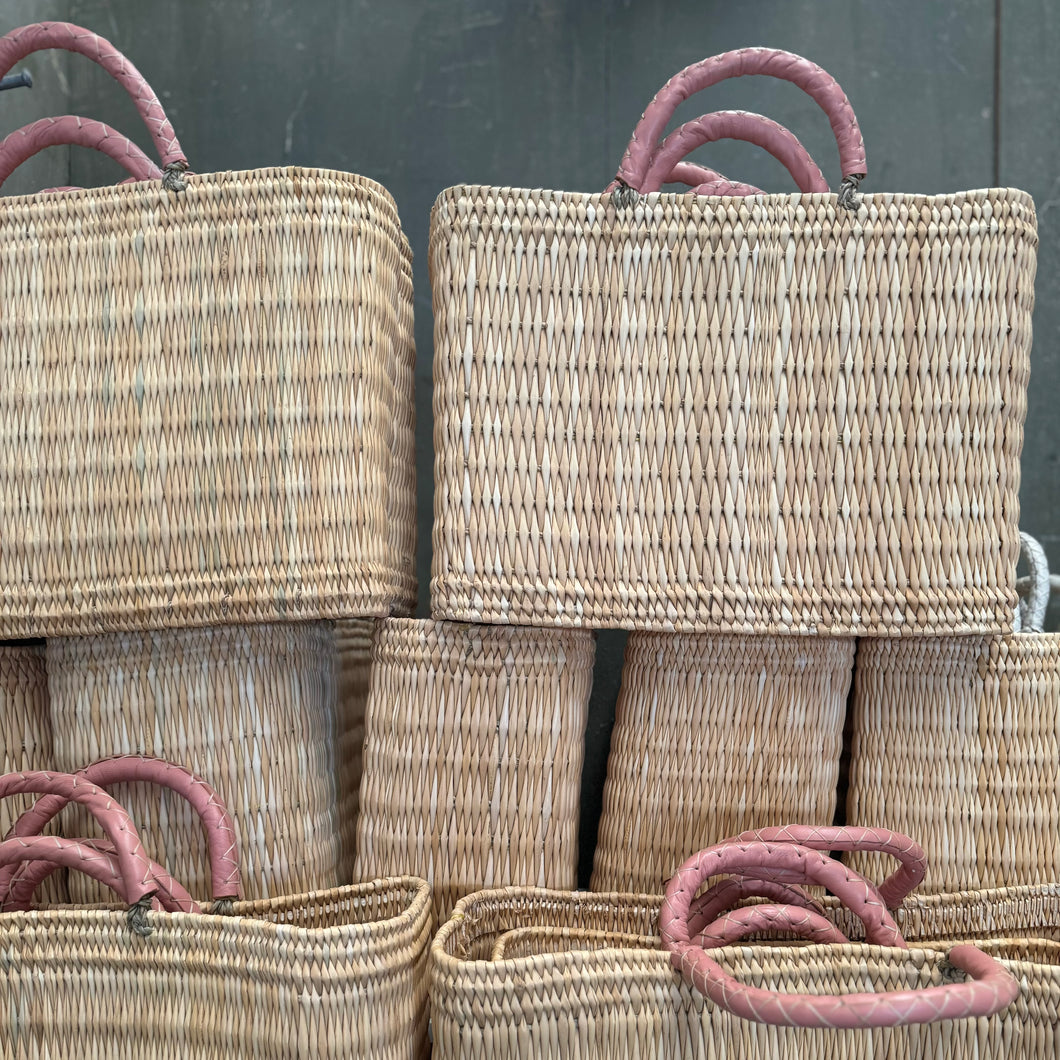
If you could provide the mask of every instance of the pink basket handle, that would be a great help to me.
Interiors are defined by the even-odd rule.
[[[701,947],[679,943],[672,948],[672,961],[685,980],[718,1006],[742,1018],[761,1023],[796,1027],[843,1028],[890,1027],[952,1019],[987,1017],[1010,1005],[1021,992],[1018,981],[995,959],[972,945],[955,945],[946,956],[947,964],[969,976],[969,981],[915,990],[825,996],[814,994],[781,994],[737,981]]]
[[[838,83],[824,70],[810,61],[786,51],[762,48],[749,48],[729,52],[709,58],[682,70],[667,82],[646,109],[635,129],[618,171],[617,182],[640,192],[662,133],[680,104],[699,91],[730,78],[749,75],[768,75],[792,82],[809,94],[827,114],[839,148],[841,172],[840,202],[852,206],[857,186],[867,171],[863,141],[853,109]]]
[[[824,908],[798,885],[744,877],[730,877],[718,882],[693,900],[689,914],[689,935],[693,938],[700,934],[708,924],[734,907],[739,902],[748,898],[766,898],[772,902],[805,909],[824,916]]]
[[[803,193],[828,193],[828,185],[820,169],[800,142],[789,129],[761,115],[739,111],[718,111],[683,124],[666,138],[652,157],[648,170],[638,190],[643,193],[658,191],[674,167],[688,154],[703,144],[725,139],[741,140],[763,148],[784,164]]]
[[[35,154],[49,147],[71,145],[89,148],[107,155],[121,164],[132,177],[139,181],[161,179],[161,171],[138,146],[104,123],[71,115],[60,117],[44,118],[11,133],[0,142],[0,187],[16,169]]]
[[[816,943],[841,944],[850,942],[835,925],[815,911],[795,906],[768,903],[743,907],[724,913],[693,939],[694,944],[704,949],[712,949],[732,944],[752,934],[790,932]]]
[[[122,878],[126,881],[127,900],[132,904],[143,902],[153,891],[153,879],[150,860],[145,853],[135,828],[128,814],[104,790],[85,779],[67,774],[34,771],[8,774],[0,777],[0,798],[26,793],[60,796],[64,801],[73,801],[85,806],[99,822],[114,848]]]
[[[5,840],[0,845],[0,850],[20,846],[25,856],[9,855],[7,859],[0,859],[6,872],[14,870],[6,897],[0,899],[0,912],[23,911],[31,908],[33,894],[40,883],[59,868],[64,867],[87,875],[113,890],[128,903],[126,886],[112,845],[103,841],[82,838],[74,840],[59,837],[34,835]],[[200,912],[199,907],[184,888],[162,867],[151,861],[154,899],[161,909],[171,912]]]
[[[682,866],[668,884],[659,920],[660,933],[674,965],[687,982],[724,1009],[746,1019],[787,1026],[853,1028],[932,1022],[943,1019],[989,1016],[1012,1002],[1019,993],[1019,984],[997,961],[971,946],[956,946],[949,952],[949,964],[970,976],[969,981],[921,990],[853,994],[829,997],[813,994],[780,994],[739,982],[688,936],[692,898],[705,880],[717,874],[771,872],[776,879],[823,884],[864,921],[870,943],[907,948],[895,925],[895,941],[886,941],[891,921],[872,883],[824,855],[822,851],[788,842],[729,841],[701,851]],[[754,906],[725,915],[742,923],[758,923]],[[704,933],[709,941],[713,925]]]
[[[40,50],[61,49],[84,55],[102,67],[123,86],[133,100],[150,133],[159,155],[165,175],[166,186],[178,191],[183,183],[179,176],[188,169],[188,164],[173,130],[154,91],[132,63],[106,40],[88,30],[66,22],[41,22],[13,30],[0,39],[0,76],[9,72],[14,65],[29,55]]]
[[[235,827],[230,814],[215,790],[202,778],[182,766],[149,756],[135,755],[119,755],[97,761],[76,774],[103,789],[117,783],[145,782],[169,789],[184,798],[193,808],[203,824],[207,838],[211,871],[211,891],[215,900],[223,901],[240,897],[242,892]],[[55,795],[40,799],[21,815],[9,831],[8,838],[39,833],[66,806],[66,800]],[[8,884],[9,877],[0,869],[0,893]]]
[[[679,162],[673,167],[668,178],[662,183],[681,183],[687,185],[698,195],[738,196],[749,196],[765,194],[762,189],[742,182],[732,181],[723,175],[711,169],[690,162]]]
[[[747,831],[733,838],[733,842],[752,842],[789,843],[821,851],[856,851],[889,854],[899,861],[900,867],[877,887],[880,895],[888,909],[897,909],[908,895],[922,882],[927,870],[927,861],[923,848],[909,836],[884,828],[788,825]]]
[[[906,944],[893,918],[873,885],[858,873],[820,851],[787,843],[729,840],[699,852],[681,866],[667,885],[659,922],[660,933],[665,945],[691,942],[690,924],[693,898],[705,882],[715,876],[733,874],[788,883],[803,883],[826,887],[852,912],[863,921],[868,942],[878,945],[906,948]]]

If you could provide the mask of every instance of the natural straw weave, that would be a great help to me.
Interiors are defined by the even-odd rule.
[[[11,1060],[39,1057],[89,1057],[101,1060],[290,1060],[296,1056],[337,1060],[416,1060],[427,1057],[427,949],[431,935],[429,891],[422,880],[395,879],[258,903],[237,903],[234,916],[151,913],[146,917],[153,933],[146,939],[131,933],[125,910],[64,910],[0,916],[0,992],[5,1000],[0,1021],[0,1057]]]
[[[359,811],[365,729],[365,718],[371,675],[371,648],[374,622],[367,618],[336,622],[334,631],[337,673],[335,753],[337,813],[339,852],[339,878],[342,883],[350,883],[354,878],[357,820]]]
[[[658,897],[566,893],[512,889],[479,893],[462,901],[431,945],[434,1060],[623,1060],[686,1060],[722,1057],[773,1057],[797,1060],[915,1060],[943,1056],[950,1060],[1052,1060],[1060,1044],[1056,1013],[1060,1000],[1060,945],[1030,938],[976,943],[1002,960],[1022,983],[1021,995],[1011,1007],[988,1019],[953,1021],[891,1029],[824,1031],[763,1026],[728,1014],[687,986],[655,943],[635,945],[629,936],[657,936]],[[920,988],[948,981],[944,954],[950,944],[934,942],[903,951],[855,943],[841,946],[744,944],[711,952],[736,978],[769,989],[815,993]],[[614,945],[601,949],[598,932],[612,933]],[[508,933],[525,928],[539,929],[510,941]],[[499,947],[503,957],[490,960]]]
[[[1060,634],[1027,632],[1001,637],[864,640],[858,644],[854,685],[852,757],[846,822],[884,826],[915,836],[927,852],[929,869],[922,891],[1060,881]],[[875,876],[879,868],[860,853],[850,862],[861,871]]]
[[[1032,200],[1023,192],[999,189],[938,196],[865,195],[856,214],[838,206],[835,195],[770,195],[741,199],[650,193],[631,207],[617,207],[612,196],[465,186],[444,191],[434,207],[429,248],[435,319],[435,503],[432,614],[458,620],[711,632],[864,634],[998,632],[1009,626],[1016,603],[1017,512],[1037,238]]]
[[[336,704],[333,633],[327,622],[227,627],[49,640],[48,646],[49,689],[57,768],[72,771],[105,756],[121,753],[151,754],[188,767],[214,787],[234,817],[246,898],[264,898],[335,886],[339,880],[335,764]],[[210,898],[208,866],[200,821],[181,798],[162,789],[140,785],[114,785],[114,795],[135,821],[147,851],[199,899]],[[72,875],[70,892],[75,901],[100,901],[104,893],[93,880]],[[65,834],[95,834],[94,826],[83,816]]]
[[[459,897],[484,886],[511,883],[572,887],[577,878],[580,781],[594,654],[594,641],[590,632],[470,626],[426,620],[388,620],[377,625],[366,727],[356,870],[360,878],[400,871],[420,874],[433,883],[436,915],[443,920]]]
[[[658,893],[690,853],[750,828],[790,823],[831,824],[835,808],[845,713],[854,659],[854,639],[690,634],[633,633],[628,638],[610,751],[592,883],[594,890]]]
[[[0,201],[0,541],[0,636],[35,636],[394,613],[415,606],[412,435],[413,336],[410,253],[391,196],[371,180],[337,172],[289,168],[192,176],[181,193],[151,182]]]
[[[0,775],[35,770],[50,770],[54,768],[54,750],[49,708],[44,646],[40,644],[0,644]],[[31,794],[0,799],[0,834],[5,835],[18,817],[36,799]],[[65,869],[59,869],[46,880],[39,892],[40,900],[50,903],[69,901]],[[46,831],[52,835],[57,829],[50,826]]]

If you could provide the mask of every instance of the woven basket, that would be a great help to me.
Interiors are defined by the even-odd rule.
[[[335,751],[337,814],[339,850],[339,878],[344,884],[354,880],[357,820],[359,812],[365,728],[365,715],[370,685],[373,621],[353,619],[334,623],[337,678]]]
[[[51,721],[49,713],[47,673],[43,645],[0,644],[0,774],[54,768],[54,753]],[[0,800],[0,835],[5,835],[20,815],[33,801],[32,797],[23,795]],[[69,896],[65,871],[61,870],[48,879],[41,892],[41,900],[50,904],[68,902]]]
[[[179,177],[186,163],[151,88],[108,43],[79,28],[53,22],[0,37],[0,68],[43,46],[84,52],[129,82],[165,161],[165,179],[0,201],[0,455],[0,637],[41,636],[401,613],[414,607],[413,333],[410,253],[392,197],[376,182],[350,174],[293,167]],[[0,161],[15,163],[42,143],[37,125],[0,143]],[[67,123],[84,144],[82,119],[44,120],[43,133]],[[96,147],[126,140],[107,134]]]
[[[923,889],[940,891],[1060,880],[1060,634],[1028,632],[999,637],[864,640],[858,644],[854,682],[852,756],[846,820],[851,824],[880,824],[919,837],[932,865]],[[861,871],[874,876],[873,855],[858,854],[850,863]]]
[[[697,850],[744,830],[796,820],[814,824],[831,824],[835,807],[845,713],[854,657],[854,639],[634,633],[628,639],[610,752],[592,883],[594,891],[658,892],[691,850]]]
[[[56,768],[73,771],[112,754],[146,754],[167,758],[200,774],[219,792],[235,820],[247,898],[262,898],[334,887],[339,881],[335,763],[336,704],[333,633],[327,622],[215,628],[51,640],[46,648]],[[114,786],[115,797],[130,811],[152,856],[171,870],[197,899],[209,896],[209,876],[198,819],[181,799],[153,788]],[[103,901],[104,892],[92,880],[71,876],[71,896],[78,902]],[[96,831],[82,815],[64,829],[67,835],[91,835]]]
[[[427,1057],[427,949],[431,936],[430,895],[422,880],[390,879],[357,886],[267,901],[236,903],[234,917],[149,913],[150,938],[140,938],[130,930],[124,910],[65,910],[0,915],[0,944],[5,956],[0,972],[0,990],[7,1002],[0,1018],[0,1057],[77,1056],[112,1059],[150,1056],[159,1060],[224,1057],[270,1060],[304,1057],[409,1060]]]
[[[390,865],[424,876],[433,883],[436,914],[443,919],[460,896],[487,885],[515,882],[571,887],[576,883],[580,781],[594,653],[593,637],[587,632],[469,626],[431,621],[389,620],[377,625],[367,717],[357,850],[357,875],[363,878],[390,873]]]
[[[1011,1007],[990,1018],[868,1030],[810,1030],[754,1024],[723,1011],[686,984],[672,966],[669,954],[657,948],[659,899],[649,895],[565,893],[508,888],[463,899],[432,945],[432,1020],[435,1060],[579,1060],[594,1057],[682,1060],[723,1056],[804,1058],[808,1060],[911,1060],[931,1056],[967,1060],[1004,1056],[1008,1060],[1051,1060],[1060,1046],[1056,1012],[1060,999],[1060,945],[1036,939],[1004,940],[1010,925],[1014,933],[1021,925],[988,908],[991,899],[980,897],[978,914],[999,933],[978,946],[997,956],[1022,982],[1021,994]],[[945,943],[922,943],[908,951],[857,944],[837,946],[739,945],[713,953],[738,980],[769,989],[828,993],[921,988],[946,982]],[[1060,912],[1055,889],[1048,907],[1037,912],[1054,920]],[[601,933],[611,938],[611,946],[602,946]]]
[[[1001,632],[1015,609],[1019,467],[1025,412],[1037,237],[1033,202],[1024,192],[1001,189],[942,195],[874,194],[856,202],[849,189],[864,172],[863,144],[856,170],[844,165],[844,194],[766,195],[748,198],[656,193],[663,178],[635,180],[629,159],[650,152],[677,102],[729,72],[806,71],[811,84],[828,84],[833,129],[858,132],[840,88],[820,68],[785,53],[750,48],[682,70],[645,112],[613,193],[589,194],[466,185],[444,190],[433,209],[429,248],[435,320],[435,500],[432,614],[445,619],[700,632],[875,634]]]

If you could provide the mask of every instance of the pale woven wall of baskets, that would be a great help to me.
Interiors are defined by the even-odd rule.
[[[90,149],[123,166],[129,179],[96,187],[40,187],[0,203],[0,895],[0,1055],[164,1056],[442,1058],[972,1057],[1045,1059],[1060,1052],[1060,634],[1043,631],[1051,581],[1043,548],[1019,528],[1019,505],[1039,237],[1033,198],[1015,187],[905,194],[880,190],[852,102],[817,64],[781,49],[743,48],[691,64],[663,84],[591,191],[496,186],[471,169],[436,196],[425,241],[433,332],[433,527],[426,617],[417,617],[416,366],[412,246],[391,191],[366,175],[299,165],[198,172],[148,81],[112,43],[74,24],[49,21],[0,36],[0,77],[51,50],[123,89],[146,126],[151,154],[94,116],[40,117],[0,139],[0,184],[47,147]],[[604,629],[627,634],[592,866],[578,862],[597,639]],[[754,75],[795,85],[829,126],[838,158],[814,159],[797,134],[763,114],[709,108],[715,85]],[[703,164],[724,139],[754,144],[783,165],[796,191],[766,191]]]

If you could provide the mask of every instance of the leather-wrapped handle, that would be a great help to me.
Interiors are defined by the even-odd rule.
[[[863,919],[870,943],[908,948],[894,925],[894,941],[885,941],[893,922],[871,882],[827,857],[822,851],[785,842],[738,842],[733,839],[699,853],[681,867],[667,886],[659,921],[660,934],[673,963],[686,981],[716,1004],[741,1018],[769,1024],[804,1027],[856,1028],[924,1023],[945,1019],[989,1016],[1012,1002],[1019,995],[1019,984],[997,961],[973,946],[955,946],[948,955],[949,963],[970,977],[967,981],[917,990],[825,996],[817,994],[781,994],[739,982],[689,936],[689,915],[693,897],[705,880],[723,871],[749,875],[771,871],[776,879],[823,884]],[[724,938],[743,924],[760,924],[763,915],[753,906],[725,914],[726,925],[706,929],[707,946],[717,945],[710,932]],[[797,915],[802,923],[814,923],[815,914],[783,907],[789,918]]]
[[[60,837],[33,835],[3,840],[0,848],[20,846],[23,856],[10,855],[7,859],[0,859],[5,872],[12,872],[7,893],[0,898],[0,912],[23,911],[31,908],[33,895],[39,885],[61,866],[88,875],[117,893],[124,901],[129,902],[126,885],[113,846],[105,841],[84,838],[73,840]],[[154,900],[162,910],[173,912],[200,912],[199,907],[186,890],[161,866],[151,861]]]
[[[743,182],[733,181],[711,169],[687,162],[679,162],[673,168],[665,183],[681,183],[687,185],[698,195],[710,195],[744,197],[764,194],[762,189]]]
[[[729,841],[740,843],[755,842],[786,843],[825,852],[854,851],[888,854],[899,862],[899,868],[876,887],[887,908],[896,910],[905,899],[924,879],[927,869],[927,861],[923,848],[910,837],[886,828],[787,825],[747,831]]]
[[[638,191],[645,193],[657,191],[666,182],[674,167],[690,153],[702,145],[724,139],[733,139],[747,142],[763,148],[780,161],[792,175],[800,191],[807,193],[828,193],[829,187],[820,169],[801,143],[790,130],[762,115],[741,111],[718,111],[685,123],[665,138],[653,156]]]
[[[200,818],[207,836],[211,874],[211,893],[215,900],[234,899],[242,896],[237,839],[233,819],[217,793],[206,781],[185,767],[153,757],[140,755],[119,755],[97,761],[75,774],[104,789],[114,784],[143,782],[167,788],[185,799]],[[39,800],[20,816],[8,832],[8,838],[38,834],[65,807],[67,799],[50,796]],[[0,869],[0,893],[7,886],[9,877]]]
[[[0,76],[9,72],[15,64],[34,52],[52,49],[61,49],[83,55],[99,65],[120,83],[130,96],[148,129],[164,169],[171,168],[180,171],[188,169],[187,160],[157,96],[143,76],[127,58],[105,39],[86,29],[66,22],[40,22],[15,29],[0,38]]]
[[[894,920],[874,886],[858,873],[819,850],[784,842],[728,840],[699,852],[683,864],[668,883],[659,920],[659,928],[664,944],[690,943],[691,939],[690,924],[693,899],[705,882],[715,876],[733,874],[788,883],[811,884],[825,887],[863,921],[868,942],[878,945],[906,948],[906,944]]]
[[[747,898],[766,898],[772,903],[779,903],[808,910],[823,916],[824,908],[798,885],[783,883],[770,879],[756,879],[744,877],[729,877],[713,885],[692,901],[689,914],[689,937],[694,938],[702,932],[707,925]]]
[[[786,51],[763,48],[749,48],[729,52],[706,59],[681,71],[667,82],[648,106],[636,127],[618,170],[617,181],[640,192],[663,132],[679,105],[697,92],[729,78],[751,75],[771,76],[794,83],[813,98],[828,116],[839,150],[843,186],[854,189],[867,172],[864,144],[853,109],[838,83],[823,69],[806,59]]]
[[[963,1018],[987,1017],[1010,1005],[1020,994],[1019,983],[998,961],[972,945],[953,946],[946,958],[949,965],[970,977],[967,981],[911,990],[826,996],[815,994],[781,994],[737,981],[701,947],[683,943],[672,951],[672,962],[687,982],[720,1007],[740,1017],[760,1023],[795,1027],[844,1028],[890,1027]]]
[[[753,934],[765,933],[788,932],[815,943],[841,944],[850,942],[837,927],[822,915],[809,909],[783,904],[764,903],[744,907],[724,913],[703,930],[692,941],[703,949],[717,948],[731,944]]]
[[[1021,554],[1027,559],[1030,575],[1028,579],[1020,579],[1017,583],[1017,590],[1021,592],[1018,614],[1019,622],[1017,627],[1018,631],[1031,632],[1039,632],[1043,631],[1052,586],[1046,553],[1040,543],[1030,535],[1020,531]]]
[[[162,171],[138,146],[105,123],[72,115],[59,117],[42,118],[11,133],[0,142],[0,187],[17,168],[32,156],[50,147],[73,145],[96,150],[114,159],[137,181],[162,179]]]
[[[73,801],[85,806],[100,824],[114,848],[121,876],[125,882],[127,899],[131,904],[140,903],[154,892],[154,884],[151,862],[145,853],[134,825],[126,811],[102,789],[84,778],[68,774],[34,771],[22,773],[11,773],[0,777],[0,798],[18,794],[56,795],[62,798],[64,802]],[[4,864],[10,865],[18,862],[10,861]]]

